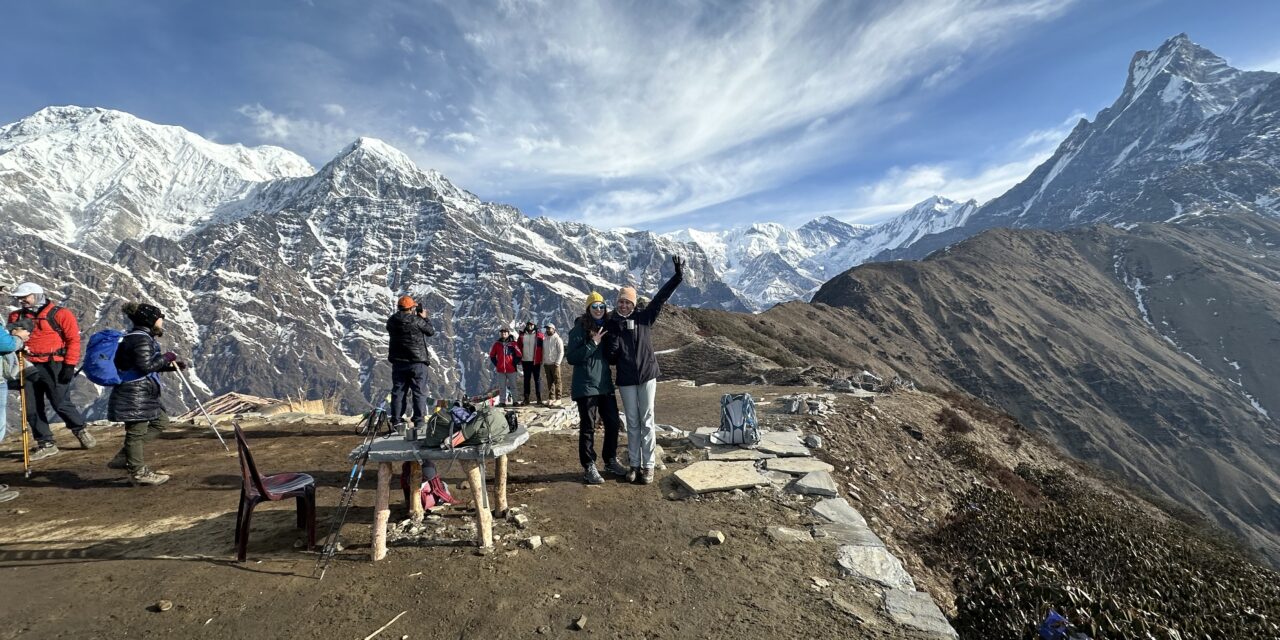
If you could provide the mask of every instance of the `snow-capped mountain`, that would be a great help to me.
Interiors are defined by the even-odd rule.
[[[884,251],[902,247],[930,234],[938,233],[963,224],[979,208],[976,201],[959,202],[935,195],[917,204],[898,216],[874,226],[848,224],[830,217],[819,217],[793,231],[778,223],[759,223],[718,232],[687,229],[667,234],[671,239],[698,244],[707,255],[721,278],[758,311],[778,303],[796,299],[807,299],[826,281]]]
[[[0,165],[25,176],[33,148],[40,181],[5,182],[4,215],[16,228],[0,261],[10,278],[40,281],[79,315],[86,333],[123,323],[118,308],[131,298],[157,302],[168,312],[170,329],[164,340],[193,357],[198,383],[213,391],[237,390],[272,395],[340,395],[352,406],[386,391],[389,383],[384,325],[398,295],[409,293],[432,310],[438,332],[432,376],[437,393],[488,388],[490,374],[486,354],[499,326],[516,321],[555,322],[567,331],[587,292],[597,290],[610,298],[626,283],[652,293],[671,273],[670,255],[687,257],[686,280],[672,300],[676,303],[746,311],[746,305],[719,279],[702,251],[644,231],[602,231],[586,225],[528,218],[512,207],[484,202],[435,172],[419,169],[405,154],[374,138],[356,140],[317,172],[292,163],[293,156],[213,144],[174,127],[160,127],[117,112],[68,108],[44,111],[0,130]],[[108,211],[94,206],[14,207],[14,202],[80,202],[56,187],[92,178],[122,204]],[[132,156],[112,181],[84,169]],[[249,161],[231,168],[221,162],[237,154],[259,158],[262,170],[255,174]],[[221,174],[217,181],[192,173],[194,167]],[[134,227],[103,223],[128,217]],[[130,147],[149,139],[144,153]],[[124,132],[102,132],[122,123]],[[33,244],[39,261],[29,262]],[[85,383],[77,392],[95,391]]]
[[[878,258],[919,257],[990,227],[1022,227],[1056,229],[1100,223],[1121,224],[1169,220],[1209,210],[1240,210],[1280,216],[1280,74],[1263,71],[1245,71],[1231,67],[1225,60],[1181,34],[1170,39],[1154,51],[1139,51],[1130,62],[1127,80],[1118,99],[1091,122],[1083,118],[1054,154],[1020,183],[982,207],[956,229],[917,240],[906,250],[881,254]]]
[[[49,107],[16,123],[0,127],[0,209],[16,230],[46,234],[62,243],[100,257],[108,257],[122,239],[155,235],[178,238],[207,219],[216,207],[246,193],[258,184],[278,179],[311,175],[315,171],[303,158],[281,148],[215,144],[179,127],[157,125],[119,111],[73,107]]]
[[[824,251],[854,241],[867,231],[867,227],[845,223],[830,217],[820,217],[794,230],[777,223],[761,223],[715,232],[686,229],[666,234],[667,239],[696,244],[705,252],[718,275],[757,310],[788,300],[806,298],[834,272],[828,272],[825,264],[811,260]]]

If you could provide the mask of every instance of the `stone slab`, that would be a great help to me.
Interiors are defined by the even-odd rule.
[[[876,546],[885,546],[883,541],[865,525],[842,523],[825,523],[813,527],[813,537],[818,541],[843,545]]]
[[[843,545],[837,550],[837,564],[847,576],[875,582],[891,589],[902,589],[914,592],[915,586],[914,581],[896,556],[883,546]]]
[[[777,457],[772,454],[767,453],[757,450],[731,446],[712,446],[707,454],[707,459],[715,461],[752,461]]]
[[[823,471],[830,472],[834,470],[833,466],[816,458],[795,457],[772,458],[765,462],[765,468],[774,471],[778,471],[795,475],[804,475],[816,471]]]
[[[807,531],[776,525],[767,527],[766,533],[770,538],[776,542],[784,543],[799,542],[813,542],[811,534]]]
[[[678,482],[695,494],[750,488],[767,484],[768,480],[756,470],[753,462],[735,462],[701,461],[689,465],[673,474]]]
[[[845,498],[829,498],[820,501],[813,506],[811,510],[813,514],[833,523],[867,526],[867,522],[859,512],[850,505]]]
[[[912,590],[890,589],[884,593],[883,607],[887,615],[898,624],[926,634],[932,638],[954,640],[959,637],[940,610],[936,603],[929,594]]]
[[[804,447],[802,438],[799,432],[791,431],[784,431],[763,430],[759,431],[760,440],[759,445],[793,446]]]
[[[838,497],[838,489],[834,480],[830,473],[825,471],[813,471],[796,480],[791,486],[791,490],[796,493],[832,497]]]
[[[767,478],[770,483],[779,487],[784,487],[790,484],[794,479],[794,477],[785,473],[765,470],[767,471],[760,472]]]
[[[690,443],[697,448],[706,448],[711,446],[710,438],[712,434],[718,431],[718,427],[701,427],[692,432],[687,436]]]

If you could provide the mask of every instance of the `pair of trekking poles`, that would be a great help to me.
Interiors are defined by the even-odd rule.
[[[28,421],[25,380],[26,360],[24,355],[20,351],[17,355],[20,402],[20,412],[24,473],[25,478],[31,478],[30,453],[30,426]],[[208,421],[212,429],[225,450],[229,452],[229,447],[218,430],[212,418],[203,405],[182,369],[175,367],[176,372]]]

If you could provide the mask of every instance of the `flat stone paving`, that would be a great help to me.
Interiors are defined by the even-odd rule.
[[[768,484],[768,480],[756,470],[753,462],[734,462],[702,461],[692,464],[674,473],[675,479],[692,492],[696,494],[737,489],[744,489]]]
[[[838,489],[834,479],[828,471],[815,471],[806,474],[800,478],[792,485],[791,490],[797,493],[833,497],[838,496]]]
[[[774,471],[778,471],[795,475],[802,475],[816,471],[823,471],[830,472],[834,470],[833,466],[816,458],[793,457],[772,458],[765,462],[765,468]]]
[[[912,590],[890,589],[884,593],[884,609],[891,619],[898,623],[939,639],[958,639],[958,634],[949,623],[929,594]]]

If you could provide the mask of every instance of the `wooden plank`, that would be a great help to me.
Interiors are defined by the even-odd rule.
[[[410,489],[409,498],[409,514],[412,521],[416,523],[422,521],[424,517],[424,509],[420,494],[420,489],[422,482],[422,467],[420,462],[411,462],[409,465],[409,475],[408,484]]]
[[[505,518],[508,512],[507,491],[508,465],[508,456],[504,455],[497,458],[495,474],[497,476],[496,481],[496,515],[501,518]]]
[[[474,461],[468,469],[468,480],[472,494],[473,504],[476,512],[478,528],[478,546],[487,548],[493,546],[492,529],[492,516],[489,510],[485,508],[485,494],[483,482],[484,470],[480,461]]]
[[[378,464],[377,479],[377,487],[375,505],[375,516],[373,525],[371,552],[372,560],[377,561],[386,557],[387,529],[390,513],[389,504],[390,480],[393,473],[391,462],[382,462]]]

